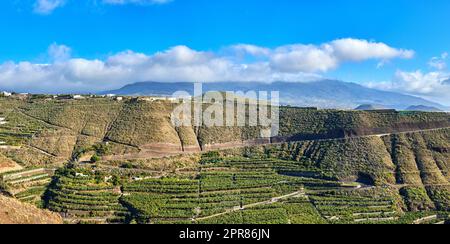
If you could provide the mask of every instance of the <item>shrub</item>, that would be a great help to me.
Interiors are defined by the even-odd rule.
[[[90,161],[92,162],[90,163],[95,163],[99,161],[100,161],[100,157],[96,154],[94,155],[93,155]]]

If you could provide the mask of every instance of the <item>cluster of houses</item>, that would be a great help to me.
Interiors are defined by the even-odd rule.
[[[65,94],[63,95],[62,95],[45,96],[45,99],[50,100],[83,100],[89,98],[109,98],[115,101],[122,101],[126,99],[124,97],[113,94],[99,95],[89,95],[69,94]],[[179,100],[177,98],[161,96],[161,97],[156,96],[152,96],[150,97],[135,97],[134,99],[138,101],[145,101],[149,102],[164,101],[175,102]],[[4,91],[0,93],[0,96],[7,97],[12,97],[21,99],[25,99],[31,96],[27,93],[12,93]]]
[[[168,101],[173,102],[178,100],[177,98],[169,97],[140,97],[136,99],[138,99],[138,101],[141,101],[154,102],[159,101]]]
[[[14,97],[20,99],[24,99],[28,97],[30,95],[27,93],[13,93],[5,91],[2,91],[0,94],[0,96],[7,97]]]

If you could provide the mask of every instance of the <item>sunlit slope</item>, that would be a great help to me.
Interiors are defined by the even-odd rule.
[[[418,209],[427,209],[432,207],[432,201],[438,210],[450,210],[450,184],[449,180],[450,158],[450,129],[441,129],[443,130],[430,131],[418,133],[412,133],[388,136],[384,138],[388,148],[392,154],[393,160],[397,167],[396,172],[397,183],[403,186],[402,193],[406,197],[409,204],[409,208],[413,210]]]
[[[255,155],[262,155],[289,160],[294,160],[304,165],[317,167],[342,181],[358,181],[370,185],[396,187],[404,198],[407,206],[411,211],[434,209],[445,211],[450,210],[450,183],[449,179],[450,147],[450,129],[439,129],[435,130],[411,133],[404,133],[382,136],[368,136],[355,138],[297,142],[235,150],[238,154]]]
[[[262,143],[269,140],[257,141],[261,134],[261,127],[239,126],[226,127],[222,126],[208,127],[204,126],[198,127],[191,126],[176,128],[171,123],[171,113],[176,105],[166,101],[147,101],[143,99],[127,99],[118,102],[108,98],[90,98],[83,100],[56,100],[32,99],[24,101],[0,98],[0,117],[5,117],[7,123],[0,126],[0,140],[8,146],[1,149],[4,155],[25,166],[30,165],[58,164],[71,159],[94,153],[107,159],[149,158],[166,156],[184,152],[195,152],[208,149],[218,149]],[[282,107],[280,117],[280,136],[272,140],[275,142],[343,138],[377,134],[382,135],[403,131],[425,130],[450,126],[449,115],[445,113],[437,113],[378,111],[371,112],[355,111],[321,110]]]
[[[42,210],[35,207],[29,204],[22,203],[17,200],[0,195],[0,224],[62,224],[63,222],[61,217],[57,214],[46,210]]]
[[[152,143],[180,144],[180,139],[175,129],[172,125],[170,118],[171,108],[170,104],[164,103],[140,102],[132,102],[123,104],[122,110],[117,117],[106,135],[106,139],[116,142],[134,146],[140,146]]]
[[[342,139],[311,141],[288,143],[280,145],[272,145],[263,147],[262,152],[271,157],[280,158],[288,160],[295,160],[302,164],[317,167],[328,172],[336,177],[340,180],[353,181],[357,180],[369,184],[374,184],[378,185],[387,184],[395,184],[395,166],[381,138],[377,137],[366,137],[362,138]]]
[[[318,110],[286,107],[280,110],[280,132],[282,136],[290,136],[294,135],[298,138],[313,139],[336,137],[356,136],[382,134],[430,129],[437,128],[450,127],[450,117],[448,113],[407,112],[398,112],[389,110],[383,111],[351,111],[329,110]]]

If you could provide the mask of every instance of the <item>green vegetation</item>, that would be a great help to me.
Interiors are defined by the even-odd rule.
[[[93,155],[95,156],[92,156],[90,161],[92,162],[90,163],[95,163],[99,161],[100,159],[101,158],[97,155]]]
[[[311,202],[306,199],[302,198],[292,198],[284,202],[283,207],[286,211],[290,220],[289,223],[294,224],[326,224],[327,222],[320,214]]]
[[[193,178],[174,177],[158,179],[139,179],[123,185],[124,196],[123,201],[132,211],[134,217],[138,223],[177,223],[196,222],[201,223],[215,221],[216,218],[211,216],[223,214],[233,209],[249,206],[249,210],[244,211],[242,218],[244,224],[254,220],[258,223],[288,223],[288,217],[292,216],[294,222],[308,221],[308,215],[312,215],[311,219],[320,219],[316,211],[314,212],[309,202],[292,200],[285,203],[278,209],[271,206],[260,207],[266,205],[272,205],[265,203],[277,197],[303,191],[304,187],[311,189],[319,189],[329,187],[341,187],[339,182],[325,180],[318,178],[297,177],[280,174],[276,171],[284,172],[288,169],[301,173],[305,169],[296,162],[273,159],[254,159],[237,157],[223,159],[218,152],[210,152],[203,156],[195,177]],[[305,213],[294,212],[302,207],[309,210]],[[289,211],[283,208],[289,204]],[[280,220],[277,215],[285,216]]]
[[[193,150],[219,144],[234,144],[248,140],[259,138],[261,127],[190,127],[174,128],[170,117],[174,104],[158,101],[153,102],[128,99],[120,102],[105,98],[89,98],[82,100],[58,100],[45,96],[35,96],[25,101],[8,98],[0,98],[0,117],[4,117],[8,123],[0,126],[0,140],[9,145],[26,146],[19,150],[8,152],[8,156],[27,166],[36,165],[61,163],[71,159],[77,159],[83,152],[96,151],[98,156],[117,156],[129,154],[147,157],[157,148],[162,153],[185,150]],[[380,112],[319,110],[283,107],[280,114],[280,132],[282,137],[288,137],[292,140],[308,139],[337,138],[353,135],[362,135],[442,127],[448,127],[450,123],[448,113],[398,112]],[[94,147],[99,145],[108,146],[107,150]],[[209,107],[205,103],[204,110]]]
[[[155,143],[180,144],[180,140],[176,131],[172,125],[170,118],[171,108],[171,104],[156,102],[154,103],[142,101],[133,101],[125,104],[117,118],[111,126],[109,130],[106,134],[106,138],[109,140],[127,145],[138,146]]]
[[[325,178],[355,181],[357,180],[363,183],[381,185],[387,183],[395,183],[395,179],[394,175],[395,167],[388,152],[382,140],[377,137],[369,137],[365,138],[335,140],[319,141],[310,141],[290,143],[286,143],[279,145],[272,145],[261,147],[263,151],[258,153],[260,157],[278,158],[286,160],[293,160],[298,162],[297,164],[302,166],[304,171],[309,168],[315,168],[319,171],[311,172],[310,175],[316,175]],[[288,174],[296,174],[288,167],[278,169]],[[253,152],[253,155],[257,154]]]
[[[388,220],[393,221],[398,219],[398,213],[395,208],[392,196],[378,197],[374,198],[373,196],[363,196],[350,192],[331,191],[327,192],[313,193],[310,198],[315,206],[322,215],[332,223],[368,223]]]
[[[43,202],[44,193],[45,193],[51,181],[51,177],[53,176],[53,169],[37,168],[29,168],[26,169],[10,172],[0,175],[2,181],[4,185],[4,190],[21,201],[31,203],[39,207],[43,207],[44,203]]]
[[[66,218],[68,222],[75,223],[123,223],[127,222],[129,214],[127,209],[120,204],[119,199],[121,195],[120,190],[111,182],[113,178],[98,172],[93,176],[90,170],[72,169],[66,169],[57,171],[55,179],[49,189],[47,196],[46,207],[55,212],[61,213]]]
[[[196,168],[191,168],[192,172],[175,173],[161,177],[128,174],[118,175],[88,166],[70,169],[58,170],[51,185],[46,190],[44,207],[62,214],[68,223],[140,223],[171,224],[242,224],[246,223],[265,224],[315,224],[330,223],[339,224],[354,223],[359,224],[370,223],[438,223],[446,219],[445,212],[433,212],[433,204],[426,194],[431,194],[433,201],[447,197],[442,189],[433,188],[421,189],[405,187],[399,192],[394,188],[368,186],[361,188],[355,182],[338,182],[332,172],[326,172],[304,161],[284,160],[261,155],[251,158],[238,156],[224,152],[210,152],[203,155]],[[31,188],[26,192],[16,195],[16,197],[24,197],[43,188]],[[422,211],[417,214],[408,211]],[[440,205],[440,210],[446,210]]]
[[[320,110],[312,110],[297,108],[291,108],[287,107],[280,110],[280,129],[282,135],[295,135],[297,134],[315,137],[318,135],[329,135],[342,136],[348,133],[355,133],[364,134],[364,132],[372,132],[371,134],[394,132],[400,130],[410,130],[416,126],[421,129],[431,126],[430,128],[434,128],[433,125],[440,124],[444,127],[449,126],[449,118],[447,113],[408,112],[394,112],[390,111],[384,112],[352,111]]]
[[[0,188],[19,199],[62,214],[68,223],[236,223],[280,224],[331,223],[439,223],[447,219],[450,208],[450,128],[449,114],[444,113],[347,111],[282,108],[280,116],[281,137],[273,139],[292,142],[206,152],[202,154],[172,156],[184,151],[195,152],[201,149],[231,147],[259,137],[261,127],[191,127],[173,128],[170,116],[174,104],[160,101],[153,102],[134,99],[116,101],[106,98],[90,98],[83,100],[56,100],[46,96],[35,96],[27,100],[0,98],[0,116],[6,123],[0,124],[0,167],[22,169],[2,174]]]
[[[405,187],[400,190],[401,195],[405,198],[404,199],[409,211],[422,211],[427,210],[434,209],[434,204],[429,197],[425,188],[417,187]]]

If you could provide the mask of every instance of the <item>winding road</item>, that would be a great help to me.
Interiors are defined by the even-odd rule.
[[[273,198],[269,200],[261,202],[245,205],[241,207],[242,206],[237,206],[224,212],[204,217],[198,218],[194,218],[191,220],[196,221],[200,221],[210,219],[212,218],[222,216],[231,213],[244,210],[246,209],[255,207],[263,205],[268,205],[276,203],[283,199],[299,196],[301,196],[305,193],[302,191],[296,191],[296,192],[281,196]]]

